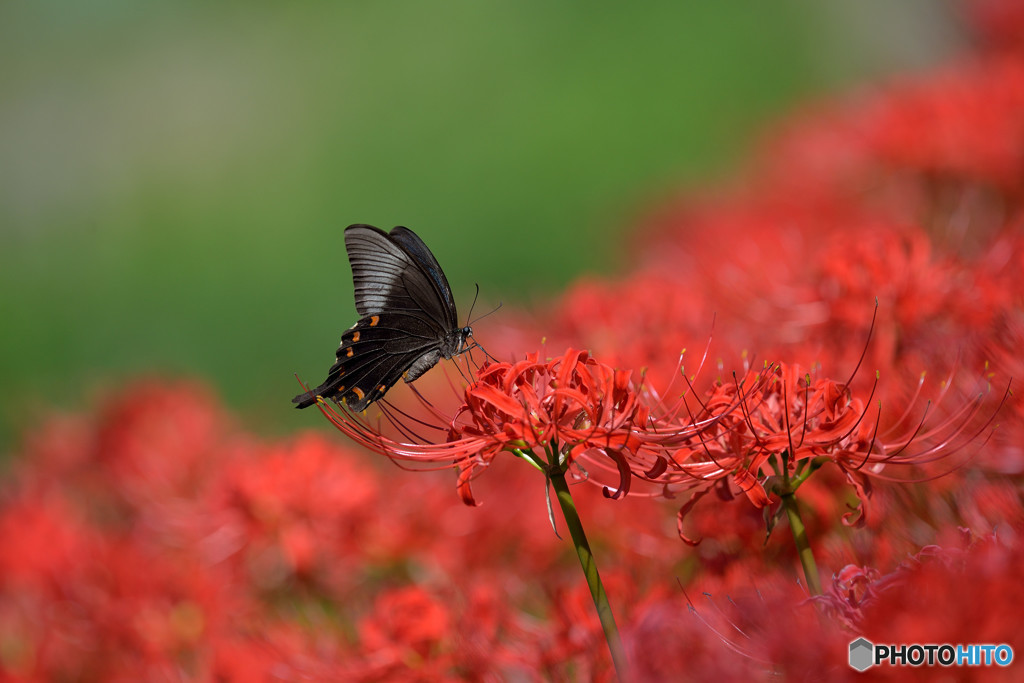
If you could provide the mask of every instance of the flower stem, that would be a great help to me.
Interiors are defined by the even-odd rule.
[[[817,568],[812,549],[809,543],[805,527],[801,517],[796,499],[792,491],[781,496],[782,503],[786,511],[790,526],[809,590],[814,595],[820,595],[822,591]]]
[[[618,678],[623,682],[628,680],[625,654],[607,595],[599,575],[598,569],[569,489],[564,472],[561,467],[552,467],[549,476],[572,538],[595,605]]]

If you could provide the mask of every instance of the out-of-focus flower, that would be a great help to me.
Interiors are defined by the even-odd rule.
[[[753,576],[748,571],[735,573],[724,580],[694,582],[703,588],[699,593],[693,585],[681,595],[646,608],[639,624],[646,636],[634,647],[639,657],[648,650],[658,650],[643,660],[650,680],[665,680],[674,671],[681,671],[700,680],[765,680],[775,677],[797,680],[846,680],[855,674],[846,664],[849,636],[838,623],[824,619],[799,586],[778,574]],[[659,638],[652,632],[660,626],[663,636]],[[685,643],[693,644],[691,657]],[[651,647],[652,643],[668,643],[661,647]]]
[[[878,599],[886,584],[880,583],[881,575],[879,571],[870,567],[862,567],[854,565],[848,565],[833,576],[831,584],[823,595],[815,596],[809,599],[815,602],[833,619],[851,632],[855,632],[860,626],[863,620],[863,610],[865,606]]]
[[[666,384],[677,370],[680,350],[699,342],[703,344],[714,326],[715,314],[703,292],[700,272],[686,272],[677,261],[674,270],[649,268],[618,281],[604,282],[591,278],[580,280],[564,293],[551,317],[557,326],[551,333],[552,339],[574,344],[585,341],[591,353],[613,367],[628,368],[644,368],[646,381],[660,387]]]
[[[413,586],[384,593],[378,597],[373,614],[364,618],[359,625],[361,647],[370,670],[362,676],[368,679],[414,680],[455,678],[449,672],[454,664],[448,641],[451,637],[452,616],[444,603],[421,588]]]
[[[809,680],[854,680],[861,676],[846,665],[849,642],[861,635],[876,643],[1007,643],[1017,649],[1023,641],[1014,614],[1019,610],[1021,589],[1013,571],[1021,550],[1015,540],[1006,545],[993,537],[977,538],[963,529],[963,547],[925,546],[887,573],[868,566],[848,565],[838,570],[824,594],[807,598],[796,584],[784,582],[779,575],[759,575],[753,582],[746,567],[723,578],[700,579],[686,593],[687,608],[670,600],[655,600],[637,609],[638,617],[626,632],[640,675],[658,681],[669,677],[672,671],[684,671],[700,679],[752,677],[770,674]],[[908,674],[908,668],[880,668],[876,675],[902,681]],[[994,668],[985,672],[995,680],[1013,680],[1012,672]],[[934,678],[934,668],[917,670]]]
[[[876,102],[876,121],[872,127],[873,141],[883,159],[920,174],[922,178],[987,184],[1000,191],[1012,194],[1019,192],[1024,175],[1024,129],[1020,122],[1024,113],[1024,63],[1014,57],[952,68],[924,82],[900,84],[889,97]]]
[[[183,382],[170,384],[155,379],[134,383],[131,393],[119,393],[106,404],[93,447],[95,462],[109,471],[109,478],[119,486],[121,498],[142,508],[150,501],[193,494],[207,483],[213,449],[221,447],[228,429],[227,420],[206,388],[194,383]]]
[[[966,7],[969,17],[973,22],[977,32],[984,43],[982,47],[993,49],[1000,52],[1015,52],[1019,55],[1024,55],[1024,5],[1014,0],[967,0]]]
[[[962,644],[979,643],[1008,644],[1017,652],[1024,646],[1024,637],[1020,628],[1020,607],[1024,602],[1024,588],[1018,576],[1022,554],[1018,539],[1011,539],[1007,545],[994,538],[980,540],[966,551],[949,551],[937,548],[927,549],[898,569],[890,587],[876,600],[865,604],[859,633],[875,643],[945,643]],[[1008,668],[993,667],[985,673],[986,680],[1016,680],[1015,672]]]
[[[351,573],[341,572],[347,557],[358,557],[357,548],[368,540],[363,535],[378,499],[377,483],[371,471],[325,439],[309,435],[277,448],[254,446],[249,458],[233,460],[225,466],[213,500],[220,533],[231,535],[255,583],[269,589],[297,577],[307,580],[327,580],[326,575],[342,574],[355,581]]]

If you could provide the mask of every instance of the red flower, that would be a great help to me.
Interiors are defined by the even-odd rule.
[[[927,81],[915,84],[904,84],[878,103],[872,137],[880,156],[898,166],[914,170],[922,175],[988,185],[1011,194],[1019,192],[1024,175],[1024,81],[1024,65],[1016,57],[1002,60],[992,59],[973,65],[951,69]]]
[[[1006,545],[994,537],[977,541],[965,551],[928,547],[894,572],[891,589],[885,591],[884,598],[864,605],[861,633],[874,642],[909,643],[1008,643],[1018,652],[1024,644],[1024,633],[1020,628],[1020,608],[1024,601],[1024,584],[1020,581],[1019,568],[1024,555],[1024,549],[1012,536]],[[1005,679],[997,675],[992,680],[1016,680],[1015,673],[1007,670]]]
[[[768,502],[757,471],[795,478],[828,461],[838,467],[861,500],[858,511],[843,516],[846,524],[862,523],[865,506],[871,494],[871,479],[906,481],[892,475],[887,467],[899,465],[920,467],[953,455],[975,442],[987,430],[1002,403],[979,425],[977,418],[987,398],[984,392],[948,413],[936,425],[926,420],[932,404],[925,407],[919,420],[911,417],[919,392],[896,413],[899,417],[884,426],[881,407],[870,409],[874,388],[866,399],[857,397],[847,385],[824,377],[813,378],[799,367],[780,364],[741,401],[740,409],[697,434],[697,441],[690,444],[691,458],[702,458],[733,467],[739,453],[745,454],[749,465],[735,475],[734,480],[758,508]],[[680,522],[692,503],[711,488],[706,482],[681,511]],[[948,382],[936,402],[942,399],[949,387]],[[922,376],[918,392],[925,381]]]
[[[445,680],[455,662],[450,651],[452,636],[452,615],[443,602],[420,587],[410,586],[381,594],[377,599],[374,613],[360,621],[359,630],[365,668],[358,676],[363,680]]]
[[[673,496],[682,491],[693,491],[679,513],[680,536],[682,520],[697,501],[713,488],[728,499],[734,486],[758,509],[770,504],[769,476],[804,477],[826,461],[839,467],[862,501],[858,513],[844,516],[848,523],[860,522],[871,491],[871,477],[892,478],[885,468],[894,465],[923,465],[959,451],[985,430],[991,419],[978,427],[975,419],[983,403],[983,395],[957,408],[935,427],[910,418],[916,393],[898,419],[884,427],[880,410],[869,409],[875,389],[865,398],[857,397],[847,384],[804,371],[798,366],[780,364],[729,382],[718,382],[701,398],[684,397],[671,405],[653,388],[632,383],[630,373],[612,368],[572,348],[562,356],[542,363],[535,354],[520,362],[486,364],[465,391],[464,403],[451,418],[445,418],[447,440],[439,443],[402,441],[386,436],[359,416],[321,401],[321,409],[336,426],[359,443],[393,459],[458,469],[458,491],[467,504],[476,504],[469,483],[503,450],[529,458],[538,467],[572,468],[576,477],[603,486],[606,497],[619,498],[628,494],[635,480],[644,485],[643,495]]]
[[[881,582],[881,572],[870,567],[862,567],[854,565],[848,565],[833,576],[832,583],[823,595],[810,597],[811,601],[817,603],[828,616],[851,632],[857,631],[862,624],[864,607],[879,599],[879,595],[889,582]]]
[[[275,448],[253,446],[245,459],[240,458],[226,464],[220,486],[212,500],[220,518],[222,534],[238,541],[250,573],[255,583],[270,589],[296,576],[315,579],[319,574],[335,575],[340,560],[353,552],[366,541],[362,534],[378,498],[376,482],[370,470],[353,455],[320,437],[309,435]]]
[[[677,419],[683,403],[666,408],[653,391],[633,385],[631,374],[596,361],[585,352],[570,349],[562,356],[542,363],[534,353],[518,363],[492,363],[481,368],[476,381],[465,389],[465,402],[447,422],[448,440],[440,443],[412,443],[396,441],[343,408],[320,401],[321,410],[341,431],[363,445],[394,459],[450,467],[459,468],[458,490],[467,504],[475,503],[468,483],[502,451],[532,455],[536,462],[563,467],[574,465],[586,472],[599,474],[592,481],[603,480],[602,473],[611,472],[620,479],[617,491],[606,490],[606,495],[617,498],[627,493],[633,476],[661,485],[680,477],[705,476],[719,470],[717,462],[680,466],[667,475],[672,451],[688,437],[718,421],[739,405],[742,394],[712,401],[704,417]]]
[[[585,343],[592,353],[614,367],[646,368],[646,379],[659,384],[666,383],[677,369],[679,350],[695,342],[703,343],[714,326],[715,310],[702,290],[706,280],[701,271],[689,271],[673,258],[671,268],[646,268],[619,281],[601,282],[588,278],[575,283],[563,296],[552,317],[555,328],[554,337],[572,344]]]
[[[1024,5],[1017,0],[969,0],[966,4],[970,16],[981,38],[998,51],[1015,52],[1019,55],[1024,54]]]

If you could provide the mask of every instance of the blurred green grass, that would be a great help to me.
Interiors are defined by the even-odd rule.
[[[543,303],[580,272],[610,272],[623,267],[614,257],[632,217],[679,185],[725,170],[763,123],[796,101],[874,71],[899,66],[899,54],[888,62],[869,13],[862,36],[844,26],[838,2],[644,3],[443,2],[301,3],[95,2],[50,1],[0,6],[0,355],[0,443],[9,440],[41,405],[77,403],[90,388],[142,371],[190,372],[209,379],[256,424],[273,431],[317,422],[288,405],[296,389],[293,371],[315,383],[331,361],[338,336],[355,318],[341,228],[352,222],[411,226],[432,246],[464,307],[478,282],[488,301]],[[895,31],[892,45],[913,41]]]

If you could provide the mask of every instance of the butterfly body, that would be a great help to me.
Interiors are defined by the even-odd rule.
[[[456,309],[450,287],[436,259],[418,236],[407,228],[398,226],[389,233],[372,226],[356,224],[345,230],[346,248],[352,268],[356,308],[362,318],[344,333],[326,380],[314,390],[296,396],[293,401],[300,409],[313,405],[318,397],[339,399],[357,413],[379,399],[400,379],[411,383],[443,358],[448,359],[468,350],[471,327],[458,327]]]

